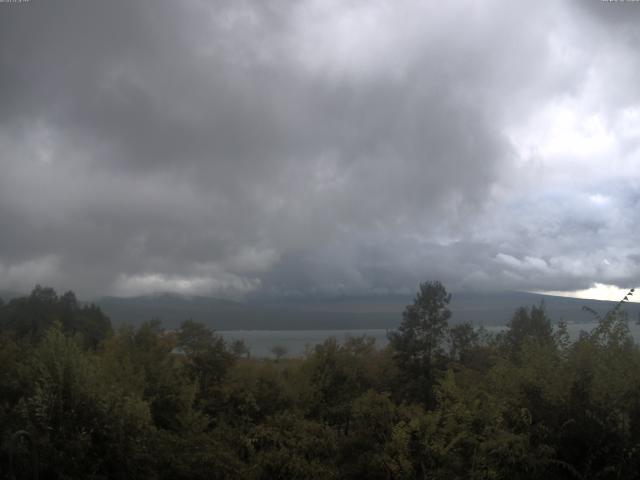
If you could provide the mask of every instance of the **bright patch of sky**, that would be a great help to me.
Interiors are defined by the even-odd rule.
[[[551,295],[567,297],[572,297],[586,299],[604,300],[611,301],[620,301],[626,296],[632,287],[628,289],[623,289],[616,286],[596,283],[591,287],[586,289],[570,291],[539,291],[533,293],[541,293]],[[640,302],[640,292],[636,295],[635,293],[628,297],[628,301],[633,302]]]

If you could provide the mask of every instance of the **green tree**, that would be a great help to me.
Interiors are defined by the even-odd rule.
[[[236,357],[239,358],[245,357],[248,358],[251,356],[250,349],[244,340],[240,339],[235,339],[231,344],[231,350]]]
[[[277,362],[286,355],[288,351],[287,348],[281,345],[276,345],[271,348],[271,352],[274,356]]]
[[[389,455],[388,446],[392,439],[394,426],[398,420],[397,407],[390,398],[389,393],[380,393],[370,390],[355,399],[351,402],[352,418],[349,434],[341,441],[339,460],[341,468],[341,478],[350,479],[386,479],[399,477],[397,470],[398,460],[396,455]]]
[[[467,366],[473,358],[473,353],[479,346],[480,339],[478,334],[470,323],[466,322],[454,326],[449,329],[449,355],[452,360],[457,361]]]
[[[223,338],[217,334],[211,329],[200,323],[189,320],[182,323],[177,333],[177,346],[184,354],[183,360],[189,376],[198,386],[197,399],[205,413],[213,417],[218,414],[221,408],[220,403],[224,401],[222,386],[227,375],[236,360],[236,356],[228,350]]]
[[[149,406],[138,393],[128,391],[103,369],[100,360],[95,353],[82,349],[75,339],[65,336],[58,322],[47,331],[33,352],[33,356],[25,363],[23,374],[30,385],[26,387],[17,409],[24,430],[31,432],[38,449],[45,478],[147,478],[153,465],[148,454],[150,436],[152,432]]]
[[[252,434],[252,445],[255,450],[253,474],[245,477],[263,480],[307,480],[334,479],[338,478],[335,462],[337,455],[337,441],[335,432],[323,424],[305,419],[292,412],[271,417],[263,424],[257,427]]]
[[[374,339],[369,337],[357,337],[347,338],[343,344],[339,344],[335,338],[331,337],[321,344],[317,345],[307,359],[303,368],[305,378],[310,384],[309,410],[311,415],[348,434],[351,418],[351,409],[353,400],[369,389],[374,389],[380,381],[380,375],[378,369],[381,363],[377,360],[380,356],[374,347]]]
[[[404,309],[402,322],[397,331],[390,332],[388,336],[391,345],[394,350],[397,363],[404,376],[405,384],[411,397],[428,403],[432,400],[431,393],[431,388],[434,382],[434,369],[444,353],[443,346],[448,330],[448,321],[452,315],[448,307],[451,297],[439,281],[421,283],[413,304]]]
[[[525,345],[529,343],[533,343],[544,346],[551,346],[555,345],[554,333],[550,320],[547,316],[543,302],[538,306],[533,306],[529,309],[522,307],[516,311],[507,326],[507,330],[502,336],[500,340],[505,351],[513,358],[517,357]]]
[[[10,332],[17,337],[27,339],[32,342],[36,343],[55,322],[60,322],[63,332],[72,335],[81,335],[85,346],[95,348],[112,333],[111,323],[108,317],[96,305],[81,305],[77,300],[74,293],[70,291],[59,297],[52,288],[37,285],[29,296],[15,298],[4,305],[0,305],[0,329]]]

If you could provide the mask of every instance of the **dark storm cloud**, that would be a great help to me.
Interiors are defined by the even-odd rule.
[[[606,29],[617,17],[600,16],[597,8],[569,4],[520,7],[505,3],[444,5],[419,2],[154,2],[32,1],[27,4],[0,5],[0,167],[0,287],[27,288],[36,281],[79,290],[81,294],[133,293],[163,290],[236,296],[257,289],[272,293],[405,291],[424,278],[439,278],[459,288],[580,288],[595,280],[627,281],[637,274],[627,268],[618,276],[594,265],[636,254],[626,242],[605,258],[597,253],[604,243],[601,231],[624,236],[635,227],[599,214],[592,204],[579,216],[593,187],[586,181],[565,191],[562,202],[554,202],[566,158],[529,153],[518,131],[535,132],[545,126],[545,108],[563,99],[576,99],[573,109],[597,103],[600,114],[610,120],[636,100],[627,71],[619,70],[628,92],[615,94],[602,90],[607,60],[589,49],[602,37],[613,46],[617,37]],[[635,158],[638,142],[633,133],[614,139],[626,158]],[[635,190],[631,181],[624,192],[606,192],[620,208]],[[538,162],[542,189],[536,189],[529,166]],[[616,54],[631,63],[633,44],[629,43]],[[595,39],[578,46],[579,36],[594,33]],[[571,242],[581,242],[582,253],[569,251]]]

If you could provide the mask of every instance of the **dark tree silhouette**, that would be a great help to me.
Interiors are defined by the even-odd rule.
[[[443,346],[448,330],[448,321],[451,316],[448,306],[451,296],[439,281],[421,283],[413,304],[404,309],[402,322],[397,331],[390,332],[388,338],[394,350],[394,357],[400,369],[404,374],[406,387],[409,391],[410,396],[423,400],[428,403],[431,399],[431,390],[434,380],[434,374],[433,370],[436,362],[443,354]]]

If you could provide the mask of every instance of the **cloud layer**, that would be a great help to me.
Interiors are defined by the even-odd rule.
[[[498,289],[567,290],[587,288],[595,282],[633,287],[640,279],[640,247],[636,245],[640,191],[640,89],[637,82],[640,58],[640,7],[630,2],[538,2],[524,6],[505,2],[341,1],[137,1],[34,1],[0,5],[0,288],[25,289],[38,282],[76,290],[84,296],[172,291],[213,295],[351,293],[413,291],[418,281],[437,277],[454,289]]]

